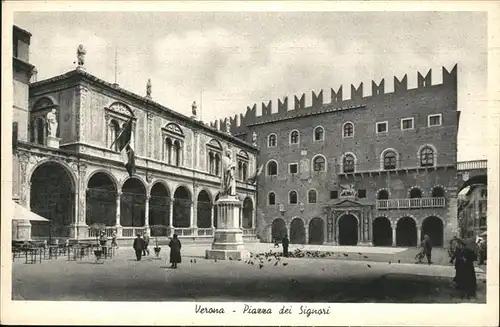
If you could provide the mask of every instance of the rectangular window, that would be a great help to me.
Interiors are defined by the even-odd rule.
[[[334,190],[336,191],[330,191],[330,199],[337,199],[338,197],[338,191]]]
[[[439,126],[443,125],[442,124],[442,114],[436,114],[432,115],[429,115],[428,118],[428,127]]]
[[[366,198],[366,190],[364,189],[359,189],[358,192],[358,198]]]
[[[296,163],[291,163],[293,164],[289,164],[289,173],[292,174],[297,174],[298,172],[298,164]]]
[[[383,133],[387,133],[388,127],[388,122],[377,122],[376,125],[376,133],[378,134]]]
[[[401,119],[401,130],[410,130],[414,128],[414,117],[410,118]]]

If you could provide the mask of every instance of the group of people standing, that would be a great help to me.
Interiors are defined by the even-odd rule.
[[[141,233],[137,233],[135,240],[134,238],[133,246],[136,255],[137,261],[140,261],[142,257],[150,254],[148,247],[150,238],[147,232],[146,232],[141,235]],[[181,248],[182,246],[177,234],[173,234],[173,236],[170,240],[168,245],[170,248],[170,258],[171,268],[176,269],[178,263],[181,263]]]

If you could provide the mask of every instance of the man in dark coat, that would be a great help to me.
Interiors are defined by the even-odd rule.
[[[137,261],[140,261],[142,256],[142,253],[145,247],[145,243],[143,239],[141,238],[141,234],[138,233],[136,239],[134,240],[133,247],[134,248],[137,259]]]
[[[456,275],[454,279],[458,289],[464,293],[467,298],[476,296],[477,281],[475,273],[474,262],[476,259],[475,244],[474,240],[470,240],[464,241],[460,240],[455,256],[455,263]]]
[[[148,247],[150,240],[150,238],[147,232],[144,232],[143,236],[144,244],[145,244],[144,247],[142,255],[145,256],[150,254],[149,251]]]
[[[459,240],[457,236],[456,235],[449,241],[448,254],[450,258],[450,264],[452,264],[454,263],[456,250],[458,246],[458,242]]]
[[[433,262],[431,261],[432,243],[430,238],[428,235],[424,235],[423,245],[424,251],[424,253],[427,258],[428,263],[429,265]]]
[[[179,239],[178,238],[177,234],[173,234],[173,237],[169,243],[170,251],[170,258],[171,268],[177,269],[177,263],[181,263],[181,252],[180,254],[181,248],[181,243]]]
[[[288,257],[288,250],[289,244],[289,240],[286,234],[285,234],[282,240],[283,251],[283,255],[284,257]]]

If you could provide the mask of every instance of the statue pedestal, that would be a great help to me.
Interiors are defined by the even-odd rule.
[[[227,260],[230,258],[234,260],[249,258],[249,252],[244,249],[243,238],[243,233],[240,227],[240,215],[242,202],[234,196],[222,196],[216,203],[218,216],[217,217],[218,226],[215,231],[214,240],[212,244],[212,248],[206,250],[205,259],[212,259]]]
[[[47,138],[47,146],[53,148],[59,148],[60,146],[60,142],[61,138],[56,137],[52,136],[49,135]]]

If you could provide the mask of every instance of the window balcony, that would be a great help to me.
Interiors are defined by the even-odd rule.
[[[376,204],[376,208],[380,210],[401,209],[426,208],[441,208],[445,207],[446,203],[445,198],[441,197],[429,198],[417,198],[395,199],[381,200],[377,200]]]

